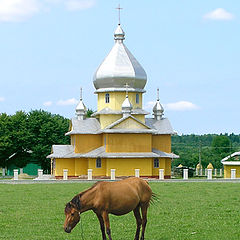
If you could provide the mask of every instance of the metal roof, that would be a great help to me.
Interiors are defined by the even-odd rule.
[[[150,129],[150,127],[146,125],[142,122],[136,118],[131,115],[130,115],[123,117],[111,124],[105,128],[105,130],[108,129],[110,129],[117,125],[125,120],[129,118],[131,118],[140,124],[144,126],[148,129]],[[121,130],[131,130],[129,129],[118,129]],[[146,130],[144,129],[138,129],[141,130]],[[134,130],[136,130],[135,128]]]
[[[240,161],[226,161],[229,159],[236,156],[240,156],[240,152],[235,152],[226,157],[221,160],[221,163],[224,165],[240,165]]]
[[[146,125],[155,130],[154,134],[170,134],[172,135],[177,133],[173,130],[173,129],[170,122],[167,118],[163,118],[159,120],[157,120],[153,118],[146,118],[145,121]]]
[[[130,88],[137,89],[144,89],[147,79],[146,73],[140,64],[123,43],[124,37],[125,35],[120,25],[118,25],[115,34],[115,44],[107,56],[98,68],[94,76],[93,81],[94,85],[97,90],[103,88],[124,88],[127,82]],[[116,37],[121,31],[121,38]]]
[[[122,115],[122,111],[120,110],[113,110],[110,108],[105,108],[101,110],[92,114],[91,116],[104,115],[116,114],[117,115]],[[146,115],[150,113],[148,112],[143,109],[139,108],[134,108],[136,109],[132,109],[131,112],[132,115]]]
[[[71,122],[72,122],[72,129],[64,135],[81,134],[96,134],[100,133],[101,127],[99,121],[95,118],[87,118],[83,120],[79,120],[75,118],[73,118]]]
[[[98,158],[96,157],[105,158],[157,158],[161,157],[160,158],[164,157],[165,158],[178,158],[178,156],[172,153],[168,153],[164,152],[154,149],[152,149],[152,152],[122,152],[112,153],[106,152],[106,147],[104,146],[95,149],[87,153],[82,154],[80,153],[74,153],[74,151],[73,146],[69,145],[53,145],[52,150],[52,154],[48,155],[47,158]]]

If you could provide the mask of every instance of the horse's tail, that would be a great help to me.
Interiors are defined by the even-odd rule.
[[[156,204],[154,203],[159,202],[159,197],[156,193],[152,192],[152,195],[150,201],[151,204]]]

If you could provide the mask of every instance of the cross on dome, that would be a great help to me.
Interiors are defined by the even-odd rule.
[[[118,23],[120,26],[120,18],[121,12],[120,12],[123,8],[120,7],[120,3],[116,9],[119,11],[119,23]]]

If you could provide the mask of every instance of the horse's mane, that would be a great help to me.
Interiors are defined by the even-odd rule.
[[[69,213],[73,207],[74,207],[79,210],[80,210],[81,206],[81,202],[80,200],[81,196],[82,196],[89,191],[96,187],[100,182],[97,182],[95,183],[89,188],[84,191],[81,192],[75,196],[74,196],[72,200],[66,204],[65,209],[65,213]]]

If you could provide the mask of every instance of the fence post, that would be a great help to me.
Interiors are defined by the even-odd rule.
[[[236,179],[236,169],[231,169],[231,179]]]
[[[200,168],[200,176],[204,175],[203,174],[203,170],[204,169]]]
[[[159,169],[159,178],[160,180],[164,180],[164,169]]]
[[[135,169],[135,177],[140,177],[140,169]]]
[[[68,180],[68,169],[63,169],[63,180]]]
[[[217,169],[214,169],[214,175],[217,176]]]
[[[18,169],[14,169],[14,180],[18,180]]]
[[[195,175],[198,176],[198,168],[195,169],[196,173]]]
[[[43,170],[42,169],[38,169],[38,180],[42,180],[43,178]]]
[[[183,169],[183,179],[186,180],[188,179],[188,169]]]
[[[212,169],[208,169],[207,179],[210,180],[212,179]]]
[[[116,170],[115,169],[111,169],[111,180],[115,180],[115,172]]]
[[[220,177],[222,177],[222,169],[220,169]]]
[[[23,168],[20,168],[20,174],[23,174]]]
[[[88,169],[88,180],[92,180],[92,172],[93,170],[92,169]]]
[[[205,176],[207,176],[207,170],[209,169],[205,168]]]
[[[6,173],[6,169],[4,168],[2,168],[2,176],[5,177]]]

